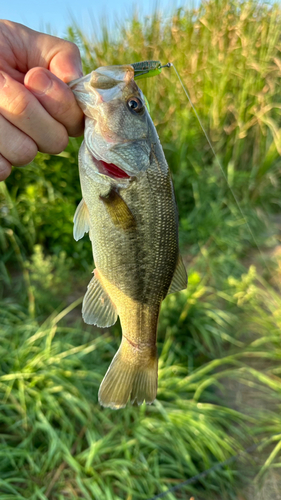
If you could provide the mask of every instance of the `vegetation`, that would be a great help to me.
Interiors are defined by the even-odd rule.
[[[0,185],[0,491],[1,500],[57,500],[68,499],[127,500],[148,499],[211,467],[240,453],[238,459],[215,470],[192,484],[167,494],[167,500],[182,498],[233,500],[253,498],[248,485],[260,492],[269,474],[277,480],[281,465],[281,371],[280,367],[281,289],[280,211],[281,165],[281,101],[279,88],[281,72],[281,6],[250,1],[209,0],[196,9],[178,9],[167,19],[159,13],[144,19],[135,16],[118,27],[113,36],[104,26],[101,40],[88,40],[76,26],[69,28],[68,37],[80,46],[85,72],[102,65],[127,63],[150,59],[173,62],[184,82],[217,154],[215,159],[173,69],[163,70],[161,76],[141,82],[173,175],[180,216],[180,244],[189,275],[188,290],[167,297],[162,306],[159,328],[159,388],[157,400],[152,406],[128,407],[117,412],[100,408],[97,399],[98,387],[120,340],[120,326],[105,330],[85,325],[81,319],[80,304],[93,268],[91,248],[87,238],[75,243],[72,236],[72,222],[75,209],[81,197],[77,166],[77,155],[81,140],[71,139],[65,152],[57,156],[41,154],[27,167],[14,170],[9,179]],[[251,459],[240,452],[253,444]]]

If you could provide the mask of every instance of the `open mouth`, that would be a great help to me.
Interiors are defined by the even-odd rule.
[[[105,162],[102,160],[98,160],[93,157],[96,165],[100,173],[108,176],[115,179],[127,178],[131,177],[125,172],[121,169],[115,165],[111,163],[109,164]]]

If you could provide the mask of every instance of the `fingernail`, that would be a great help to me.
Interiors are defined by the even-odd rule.
[[[79,60],[76,65],[76,68],[77,74],[79,78],[83,76],[83,73],[82,64],[81,60]]]
[[[52,86],[53,82],[45,72],[37,72],[39,73],[34,73],[30,78],[28,84],[29,87],[32,92],[37,95],[40,96],[44,95]]]
[[[1,72],[0,75],[0,89],[3,88],[6,82],[6,80],[3,74]]]
[[[82,65],[81,61],[78,61],[73,69],[74,69],[74,71],[68,74],[64,79],[65,83],[68,83],[72,81],[82,77],[83,75]]]

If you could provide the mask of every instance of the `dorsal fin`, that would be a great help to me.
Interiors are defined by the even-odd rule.
[[[117,313],[115,305],[112,302],[108,294],[101,283],[97,269],[95,269],[94,276],[87,287],[87,291],[85,295],[83,300],[82,311],[82,316],[86,324],[94,324],[100,327],[108,327],[112,325],[116,322],[117,318]]]
[[[188,280],[187,278],[187,274],[181,255],[179,255],[177,264],[171,283],[167,293],[168,294],[174,293],[181,290],[186,289]]]
[[[74,221],[73,235],[75,240],[77,241],[83,237],[85,233],[89,232],[89,214],[88,209],[85,202],[83,198],[82,199],[77,208],[75,213],[73,223]]]

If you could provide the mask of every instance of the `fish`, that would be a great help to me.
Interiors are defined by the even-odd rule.
[[[114,409],[124,408],[130,399],[131,404],[153,403],[157,395],[158,365],[156,340],[160,306],[167,294],[185,289],[187,285],[187,273],[179,252],[178,233],[178,214],[172,179],[157,132],[147,108],[146,99],[134,79],[134,69],[131,65],[101,66],[69,85],[85,115],[84,139],[79,152],[78,159],[82,198],[74,216],[74,237],[77,241],[88,232],[91,241],[95,268],[82,303],[82,317],[86,323],[105,328],[114,325],[119,315],[122,331],[121,343],[100,385],[98,396],[100,405]]]

